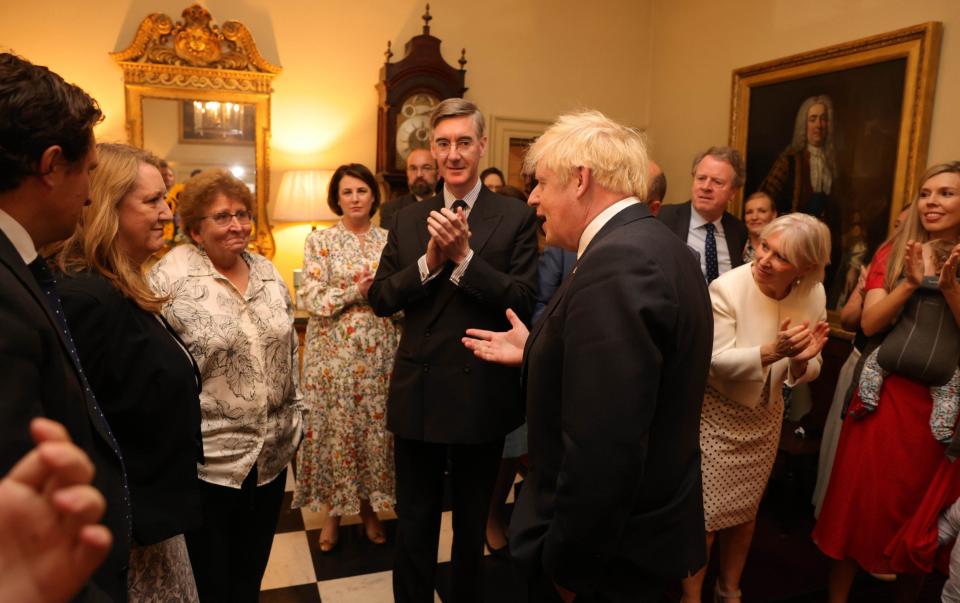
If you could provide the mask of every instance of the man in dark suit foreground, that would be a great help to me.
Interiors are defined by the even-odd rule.
[[[691,200],[682,204],[661,206],[658,216],[671,230],[699,254],[702,272],[708,283],[730,269],[743,264],[742,256],[748,237],[747,229],[741,221],[726,211],[727,206],[742,186],[744,177],[744,168],[739,152],[729,147],[712,147],[697,155],[693,162],[692,175]]]
[[[104,523],[112,533],[114,546],[84,595],[94,600],[105,593],[115,601],[126,601],[126,573],[130,544],[129,501],[119,448],[86,383],[47,268],[36,249],[72,234],[83,206],[89,202],[89,173],[98,163],[92,128],[102,117],[96,102],[80,89],[63,81],[58,75],[5,52],[0,55],[0,292],[0,381],[4,389],[0,401],[0,474],[6,473],[33,445],[29,428],[31,418],[44,416],[63,424],[73,442],[91,458],[95,469],[93,483],[107,501]]]
[[[524,421],[518,370],[477,361],[458,341],[470,325],[496,330],[509,327],[503,312],[509,308],[526,321],[535,303],[537,250],[535,213],[519,200],[500,196],[481,186],[477,168],[486,146],[483,117],[474,104],[462,99],[446,99],[431,114],[431,147],[445,182],[442,194],[399,210],[367,298],[380,317],[404,311],[404,327],[393,370],[387,404],[387,427],[395,436],[396,481],[398,524],[393,584],[396,601],[433,602],[445,470],[448,454],[452,465],[453,540],[453,601],[482,601],[482,553],[487,511],[502,452],[504,436]]]
[[[504,334],[471,328],[463,343],[482,359],[521,365],[526,393],[530,467],[513,514],[510,530],[510,552],[527,573],[531,601],[657,601],[665,584],[696,572],[705,562],[704,530],[699,449],[700,411],[712,346],[712,320],[707,288],[692,253],[627,190],[642,194],[646,187],[647,157],[642,136],[594,111],[564,116],[534,143],[526,157],[526,170],[534,169],[538,183],[528,201],[545,221],[547,244],[577,251],[578,261],[530,332],[511,314],[512,329]]]

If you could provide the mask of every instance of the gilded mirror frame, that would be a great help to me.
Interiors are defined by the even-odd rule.
[[[143,103],[145,98],[231,102],[255,105],[256,220],[250,243],[257,252],[269,258],[273,258],[275,246],[267,211],[269,196],[269,154],[272,81],[282,68],[266,61],[260,54],[248,29],[238,21],[226,21],[220,26],[213,24],[211,14],[200,5],[195,4],[182,11],[183,20],[175,22],[165,14],[153,13],[142,21],[131,45],[125,50],[110,54],[123,70],[128,142],[142,149],[144,141]]]

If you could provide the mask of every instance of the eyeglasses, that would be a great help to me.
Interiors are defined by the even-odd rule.
[[[454,143],[444,139],[433,142],[439,155],[446,155],[450,153],[451,149],[454,145],[459,153],[465,153],[471,150],[477,142],[472,139],[464,139],[458,140]]]
[[[229,225],[234,217],[241,226],[249,225],[251,221],[251,213],[245,210],[241,210],[234,213],[226,212],[226,211],[207,216],[203,216],[204,219],[209,219],[216,225],[221,227]]]

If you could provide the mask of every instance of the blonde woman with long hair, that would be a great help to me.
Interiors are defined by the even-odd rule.
[[[164,298],[151,292],[142,269],[145,262],[163,246],[163,226],[173,218],[164,200],[166,191],[156,156],[122,144],[98,144],[99,162],[90,179],[90,204],[85,207],[75,232],[61,246],[55,260],[64,277],[57,279],[63,307],[87,380],[119,445],[127,473],[127,490],[131,499],[133,544],[127,581],[130,601],[163,600],[198,601],[195,583],[183,534],[200,522],[200,493],[196,465],[203,455],[199,440],[200,415],[198,374],[193,359],[159,313]]]
[[[929,382],[898,368],[883,379],[875,411],[866,412],[858,391],[854,396],[842,428],[830,480],[813,537],[820,549],[834,561],[830,578],[829,601],[846,601],[858,568],[881,574],[897,574],[897,601],[914,601],[921,587],[923,575],[931,571],[937,542],[937,514],[960,496],[960,466],[947,458],[944,445],[936,440],[930,427],[932,404]],[[943,303],[943,340],[956,340],[952,331],[960,322],[960,285],[956,276],[960,255],[960,161],[932,166],[922,178],[918,194],[890,245],[878,250],[866,278],[861,328],[868,337],[884,333],[899,321],[908,320],[914,311],[904,311],[925,288],[923,305]],[[920,358],[927,366],[948,360],[948,368],[955,370],[957,360],[930,354],[930,346],[894,348],[900,359]],[[949,250],[940,270],[934,253],[938,246]],[[886,336],[880,350],[889,342],[897,339]]]

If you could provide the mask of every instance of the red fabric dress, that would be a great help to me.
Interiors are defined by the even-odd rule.
[[[960,497],[960,462],[951,463],[945,455],[945,447],[933,437],[929,424],[932,403],[928,386],[892,373],[884,380],[877,409],[862,418],[854,418],[851,412],[844,421],[829,485],[819,519],[813,531],[813,540],[826,555],[835,559],[853,558],[864,570],[876,573],[929,573],[937,558],[937,519],[941,511]],[[882,287],[890,250],[888,246],[877,251],[866,281],[866,290]],[[851,411],[862,403],[857,392],[851,403]]]

